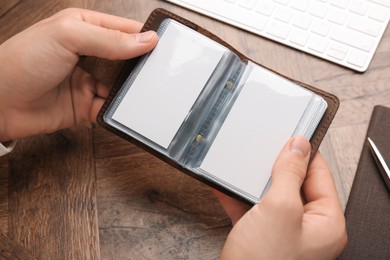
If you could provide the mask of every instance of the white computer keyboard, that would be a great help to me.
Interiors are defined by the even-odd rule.
[[[168,1],[209,16],[254,33],[322,58],[361,72],[365,71],[368,67],[389,21],[390,13],[390,0],[166,0]]]

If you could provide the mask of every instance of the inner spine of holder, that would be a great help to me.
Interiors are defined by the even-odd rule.
[[[214,71],[203,90],[194,104],[186,119],[176,135],[169,148],[169,153],[172,158],[176,159],[179,163],[185,167],[194,167],[202,158],[214,139],[228,112],[232,105],[233,97],[239,90],[239,84],[245,65],[233,52],[227,52],[223,57]]]

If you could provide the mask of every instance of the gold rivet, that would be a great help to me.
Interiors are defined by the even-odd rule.
[[[199,135],[196,136],[195,140],[198,144],[199,143],[203,140],[203,136],[199,134]]]
[[[229,90],[233,88],[233,82],[229,81],[227,81],[226,86],[227,89]]]

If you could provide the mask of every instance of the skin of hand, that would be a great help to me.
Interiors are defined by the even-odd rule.
[[[347,239],[344,215],[340,205],[334,182],[326,162],[320,154],[316,154],[309,166],[310,145],[306,138],[298,136],[292,138],[283,148],[274,165],[272,172],[272,184],[269,190],[260,202],[249,209],[249,207],[217,191],[214,192],[232,221],[234,226],[227,239],[221,255],[221,259],[335,259],[341,252],[347,243]]]
[[[95,122],[97,114],[108,94],[108,88],[96,80],[76,65],[80,56],[94,56],[112,60],[132,58],[143,54],[153,49],[158,41],[157,33],[150,31],[139,34],[142,24],[128,19],[87,10],[70,8],[63,10],[50,17],[35,24],[0,45],[0,105],[0,142],[21,138],[40,133],[46,133],[69,127],[84,122]]]

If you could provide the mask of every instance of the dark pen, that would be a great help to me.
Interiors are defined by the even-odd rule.
[[[376,163],[385,182],[388,189],[390,192],[390,172],[389,168],[379,150],[373,141],[368,137],[367,139],[368,139],[369,146]]]

